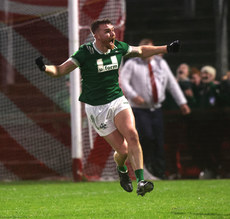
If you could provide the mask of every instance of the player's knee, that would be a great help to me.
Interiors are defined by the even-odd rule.
[[[138,133],[136,129],[132,129],[128,130],[128,133],[126,139],[129,145],[138,145],[139,143],[139,138]]]

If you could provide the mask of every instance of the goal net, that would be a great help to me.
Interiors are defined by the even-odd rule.
[[[35,58],[42,55],[46,63],[50,63],[57,64],[62,62],[68,57],[68,35],[67,22],[68,16],[67,7],[67,3],[63,1],[56,4],[52,1],[45,1],[44,5],[41,1],[7,0],[0,2],[0,92],[0,180],[11,180],[53,178],[72,178],[71,155],[69,103],[69,94],[66,78],[52,78],[39,71],[35,64]]]
[[[52,1],[54,0],[38,1],[12,0],[0,1],[0,72],[0,156],[0,180],[40,179],[45,178],[73,178],[71,153],[70,100],[69,91],[69,77],[54,78],[49,77],[37,69],[34,59],[42,55],[46,64],[60,64],[68,58],[68,17],[67,0]],[[89,180],[108,180],[117,179],[116,168],[113,159],[113,152],[110,146],[100,137],[89,126],[84,110],[84,106],[82,103],[82,140],[83,148],[82,165],[83,175]],[[123,40],[125,17],[125,0],[79,0],[80,45],[93,40],[88,26],[94,19],[106,17],[113,22],[118,40]]]

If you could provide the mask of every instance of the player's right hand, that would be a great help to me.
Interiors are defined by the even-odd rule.
[[[36,64],[40,70],[41,71],[45,71],[46,68],[44,63],[43,60],[43,56],[41,56],[37,58],[36,57],[35,62]]]
[[[180,41],[178,40],[176,40],[172,42],[168,45],[167,44],[167,49],[168,53],[174,53],[179,52],[180,48]]]

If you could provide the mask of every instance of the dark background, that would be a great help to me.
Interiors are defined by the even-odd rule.
[[[186,8],[186,0],[140,0],[126,0],[126,9],[127,15],[125,35],[125,41],[132,45],[137,45],[142,38],[152,38],[157,46],[167,44],[174,40],[179,39],[182,43],[181,53],[174,55],[165,55],[165,57],[173,71],[175,73],[176,68],[180,63],[184,62],[193,67],[201,67],[208,64],[209,65],[216,66],[216,34],[214,4],[214,0],[202,0],[196,1],[195,7],[193,13]],[[230,26],[230,20],[228,15],[228,31]],[[230,48],[228,44],[228,52]]]

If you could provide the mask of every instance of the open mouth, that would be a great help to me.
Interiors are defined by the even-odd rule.
[[[110,42],[110,44],[113,50],[114,47],[115,39],[111,39]]]
[[[115,40],[116,39],[111,39],[110,42],[110,44],[114,44]]]

